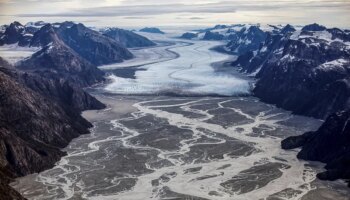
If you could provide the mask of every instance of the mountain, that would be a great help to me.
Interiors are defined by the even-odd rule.
[[[281,27],[269,25],[263,26],[259,24],[254,25],[250,24],[237,24],[235,25],[217,25],[211,28],[196,30],[191,33],[184,33],[180,38],[189,39],[212,40],[223,40],[228,41],[227,45],[224,47],[225,51],[235,55],[242,55],[249,52],[257,51],[262,44],[265,40],[268,34],[277,33],[281,30]],[[247,57],[247,55],[244,56]]]
[[[5,44],[9,45],[10,44],[14,44],[18,43],[18,46],[27,46],[30,42],[31,39],[33,35],[33,32],[34,30],[30,28],[28,28],[19,23],[19,22],[16,21],[5,27],[4,26],[5,30],[1,35],[0,33],[0,45],[5,45]]]
[[[47,24],[49,24],[43,21],[37,21],[35,22],[30,22],[26,23],[25,27],[29,28],[30,27],[34,28],[39,29]]]
[[[197,37],[199,36],[195,33],[185,32],[187,33],[182,34],[180,37],[180,38],[185,39],[192,39]]]
[[[80,24],[75,24],[71,22],[66,22],[58,25],[46,24],[38,31],[34,35],[31,41],[30,46],[42,47],[42,49],[34,54],[30,57],[20,62],[18,68],[28,71],[34,71],[45,77],[60,77],[82,87],[93,85],[104,80],[104,73],[97,68],[96,65],[120,62],[125,59],[131,58],[132,54],[124,47],[117,42],[95,31],[91,30]]]
[[[116,41],[117,41],[124,46],[128,48],[139,47],[148,47],[156,45],[155,43],[146,38],[131,31],[121,29],[117,28],[109,28],[103,31],[102,30],[102,34]]]
[[[65,153],[59,150],[64,147],[74,138],[82,134],[89,133],[90,123],[80,116],[81,112],[88,109],[101,109],[105,106],[86,92],[82,88],[104,81],[104,73],[98,69],[96,65],[85,58],[91,56],[86,51],[98,51],[96,59],[106,63],[120,60],[122,56],[122,51],[128,52],[125,48],[115,41],[99,33],[70,22],[54,24],[45,24],[35,32],[27,46],[33,46],[42,48],[30,57],[18,62],[16,69],[0,58],[0,162],[0,173],[2,177],[0,184],[0,196],[4,199],[23,199],[17,192],[7,185],[13,178],[44,170],[52,167]],[[9,35],[16,34],[21,38],[20,33],[25,32],[20,24],[14,23],[7,27],[5,33]],[[79,50],[73,50],[79,46]],[[19,30],[14,32],[11,30]]]
[[[145,28],[138,30],[141,32],[155,33],[160,34],[166,34],[158,28],[152,27],[145,27]]]
[[[101,34],[86,27],[82,24],[74,24],[73,26],[69,27],[60,26],[57,31],[57,34],[62,41],[81,56],[93,64],[98,65],[115,63],[116,62],[121,62],[124,60],[132,58],[133,56],[127,49],[114,40]]]
[[[50,43],[42,48],[41,50],[35,53],[31,57],[19,62],[17,67],[22,70],[30,72],[34,72],[44,77],[51,78],[59,77],[77,85],[80,87],[84,87],[92,85],[100,82],[104,80],[104,72],[100,71],[97,67],[86,60],[70,48],[60,41],[59,40]]]
[[[334,180],[339,178],[350,179],[350,128],[349,124],[350,112],[350,31],[334,28],[330,29],[317,24],[311,24],[298,29],[289,24],[277,31],[267,32],[266,37],[257,50],[244,52],[231,65],[257,79],[253,92],[255,96],[268,103],[274,104],[285,109],[290,110],[294,113],[327,120],[316,132],[309,132],[302,135],[285,139],[282,143],[282,148],[287,149],[303,147],[297,158],[327,163],[326,167],[328,171],[318,174],[318,178],[326,180]]]
[[[0,173],[2,177],[0,183],[0,194],[3,199],[22,199],[19,194],[12,189],[7,185],[13,178],[44,170],[52,167],[65,153],[59,149],[65,147],[74,138],[82,134],[90,133],[88,129],[93,125],[80,116],[80,111],[88,109],[99,109],[104,108],[104,105],[82,90],[71,85],[66,81],[62,79],[47,79],[35,74],[18,71],[0,57],[0,147]]]
[[[124,60],[132,58],[133,56],[126,48],[117,41],[103,35],[86,27],[82,24],[76,24],[72,22],[55,23],[51,24],[39,21],[34,23],[28,23],[25,27],[18,22],[13,22],[7,27],[4,33],[0,34],[0,45],[9,44],[14,44],[18,43],[19,46],[44,47],[52,42],[56,45],[60,43],[63,43],[82,57],[94,65],[100,65],[121,62]],[[130,38],[125,38],[126,40]]]
[[[248,28],[244,27],[238,32],[236,32],[230,36],[230,41],[226,46],[230,51],[238,55],[244,54],[245,53],[249,51],[256,51],[265,40],[267,35],[268,34],[259,28],[261,27],[255,26],[251,26]]]
[[[224,39],[224,35],[223,35],[219,33],[208,31],[207,31],[204,36],[203,39],[204,40],[222,40]]]
[[[287,25],[278,32],[268,32],[265,39],[258,48],[257,50],[253,51],[248,51],[244,53],[241,53],[237,60],[232,63],[232,66],[240,67],[242,72],[248,73],[253,75],[257,74],[265,63],[276,53],[283,48],[284,44],[288,38],[295,30],[293,26]],[[243,43],[246,42],[242,39]]]
[[[260,48],[255,52],[250,51],[240,56],[232,65],[240,68],[242,72],[249,73],[257,78],[256,86],[253,91],[255,95],[264,101],[292,111],[297,114],[305,115],[323,119],[332,113],[350,108],[349,98],[350,94],[350,50],[349,46],[350,34],[344,30],[336,29],[325,29],[320,26],[314,25],[309,25],[298,31],[294,28],[288,25],[282,29],[279,33],[269,33]]]
[[[350,179],[350,110],[339,112],[329,116],[321,127],[317,131],[306,133],[300,136],[290,137],[282,141],[282,148],[289,149],[297,148],[301,147],[303,149],[297,154],[298,158],[306,160],[319,161],[326,163],[326,171],[318,174],[317,177],[323,180]]]

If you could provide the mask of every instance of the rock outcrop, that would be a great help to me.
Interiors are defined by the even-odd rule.
[[[179,37],[183,39],[189,39],[190,40],[199,36],[197,35],[199,34],[187,32],[183,34]]]
[[[166,34],[158,28],[152,27],[146,27],[141,29],[138,31],[143,32],[153,33],[160,34]]]
[[[297,154],[298,158],[308,160],[326,162],[326,171],[318,174],[317,177],[324,180],[350,179],[350,110],[347,110],[330,115],[321,127],[316,132],[309,132],[302,135],[288,138],[282,141],[282,148],[287,149],[291,149],[300,147],[303,149]]]

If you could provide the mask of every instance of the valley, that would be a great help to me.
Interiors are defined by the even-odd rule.
[[[260,101],[251,95],[251,88],[255,80],[238,73],[235,68],[226,68],[221,64],[232,59],[232,56],[210,50],[223,43],[216,41],[190,41],[164,37],[160,46],[130,49],[135,58],[120,63],[99,66],[107,75],[107,83],[89,88],[89,92],[108,107],[97,111],[85,111],[82,115],[94,125],[90,134],[81,136],[73,140],[64,150],[68,153],[53,168],[40,173],[16,179],[11,185],[25,197],[29,199],[215,199],[316,199],[348,199],[349,191],[343,181],[325,182],[316,179],[316,174],[322,170],[322,164],[296,159],[297,150],[282,150],[280,142],[285,138],[316,130],[322,124],[321,120],[300,116]]]

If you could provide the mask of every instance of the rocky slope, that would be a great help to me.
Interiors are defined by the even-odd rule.
[[[123,60],[132,58],[133,56],[128,50],[116,41],[86,27],[82,24],[75,24],[70,27],[60,26],[57,31],[57,34],[62,41],[69,47],[79,54],[79,55],[93,64],[97,65],[108,64],[118,62],[122,62]]]
[[[33,46],[42,48],[30,57],[23,60],[14,68],[0,57],[0,165],[0,173],[2,177],[0,184],[0,194],[3,199],[22,199],[19,194],[7,185],[13,178],[51,168],[65,153],[59,149],[64,147],[74,138],[82,134],[88,133],[91,124],[80,116],[81,111],[89,109],[103,109],[104,105],[84,91],[82,87],[90,86],[104,80],[104,73],[97,68],[95,62],[91,62],[85,58],[95,54],[96,63],[106,63],[119,61],[124,55],[119,53],[124,51],[130,53],[121,45],[114,40],[88,29],[82,25],[67,22],[56,24],[31,24],[30,26],[38,29],[31,38],[30,43],[26,46]],[[9,25],[4,33],[10,30]],[[15,33],[23,33],[22,30]]]
[[[104,73],[97,68],[97,67],[86,60],[66,45],[62,41],[58,40],[54,40],[44,47],[39,51],[35,53],[30,57],[20,62],[17,67],[22,70],[30,72],[34,72],[48,78],[62,78],[81,87],[85,87],[100,82],[104,80]],[[53,34],[52,37],[56,37],[58,35]]]
[[[155,43],[146,38],[131,31],[121,29],[117,28],[109,28],[107,29],[102,31],[102,34],[116,41],[117,41],[124,46],[128,48],[139,47],[147,47],[156,45]]]
[[[337,29],[327,29],[316,24],[306,26],[300,30],[296,30],[291,26],[286,26],[278,32],[268,34],[265,41],[256,52],[249,51],[241,55],[232,65],[240,68],[242,72],[249,73],[258,79],[254,90],[254,94],[266,102],[271,103],[295,113],[320,118],[326,118],[329,114],[349,108],[350,104],[349,98],[350,94],[350,35],[348,31]]]
[[[6,192],[7,184],[12,178],[44,170],[51,167],[65,154],[59,149],[66,146],[74,138],[82,134],[88,133],[91,124],[80,116],[80,112],[87,109],[99,109],[104,108],[104,105],[78,87],[65,80],[64,78],[52,78],[48,79],[34,73],[21,72],[8,65],[4,60],[0,58],[0,130],[0,171],[6,179],[0,183],[0,192],[5,190],[5,193],[0,193],[5,199],[6,195],[10,199],[17,199],[15,192]]]
[[[302,150],[298,154],[298,158],[307,160],[320,161],[326,163],[326,171],[318,174],[318,178],[325,180],[346,179],[350,179],[350,110],[349,110],[330,115],[322,126],[317,131],[305,133],[304,135],[288,138],[282,141],[282,148],[286,149],[290,149],[302,147]]]

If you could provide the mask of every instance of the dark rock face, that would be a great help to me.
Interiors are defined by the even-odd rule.
[[[329,114],[349,108],[350,108],[350,76],[349,72],[350,66],[350,49],[346,43],[338,38],[347,38],[350,34],[340,30],[313,28],[306,26],[306,30],[312,30],[316,29],[317,31],[297,31],[292,27],[288,25],[278,33],[269,33],[261,46],[254,56],[250,51],[241,55],[232,65],[240,68],[244,72],[250,73],[258,78],[256,86],[253,90],[254,94],[266,102],[271,103],[288,110],[292,110],[294,113],[321,118],[326,118]]]
[[[155,33],[160,34],[166,34],[158,28],[152,27],[145,27],[145,28],[138,30],[141,32]]]
[[[180,38],[185,39],[192,39],[197,37],[198,35],[194,33],[187,32],[187,33],[182,34],[182,36],[180,36]]]
[[[106,107],[103,104],[87,93],[75,84],[74,84],[67,80],[63,80],[62,78],[56,77],[45,78],[39,74],[34,74],[22,73],[19,77],[19,81],[31,89],[58,102],[59,102],[62,107],[72,108],[80,112],[81,111],[87,110],[102,109]]]
[[[209,31],[207,31],[204,36],[203,39],[204,40],[222,40],[224,39],[224,35],[222,35],[218,33]]]
[[[131,31],[121,29],[117,28],[110,28],[102,32],[102,34],[108,37],[117,41],[124,46],[128,48],[139,47],[147,47],[156,45],[155,43],[146,38]]]
[[[307,132],[302,135],[298,136],[292,136],[283,140],[281,143],[282,149],[292,149],[301,147],[307,143],[308,142],[309,142],[311,137],[315,136],[315,132]]]
[[[263,31],[257,26],[251,26],[247,29],[248,28],[242,28],[239,32],[235,33],[230,36],[230,41],[227,45],[227,48],[231,51],[238,55],[241,55],[249,51],[253,51],[258,50],[261,45],[265,40],[267,35],[267,33]]]
[[[350,110],[340,112],[330,115],[322,126],[317,131],[306,133],[300,136],[287,138],[282,143],[282,148],[287,149],[302,147],[302,150],[298,153],[298,158],[302,159],[322,162],[327,163],[325,172],[318,174],[318,178],[326,180],[345,179],[350,179]]]

